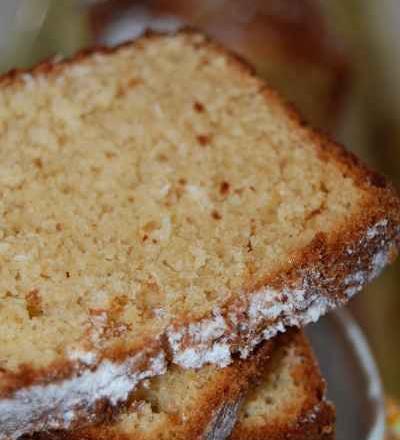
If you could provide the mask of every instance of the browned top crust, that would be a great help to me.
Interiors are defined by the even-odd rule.
[[[219,413],[223,412],[226,407],[232,406],[234,410],[232,414],[232,419],[236,417],[238,406],[249,387],[259,381],[262,373],[271,358],[280,347],[297,339],[295,330],[263,343],[250,358],[245,360],[237,359],[229,366],[222,369],[214,368],[210,374],[208,383],[198,389],[191,409],[184,414],[176,413],[166,413],[166,420],[161,426],[157,426],[148,432],[141,432],[132,421],[131,432],[124,431],[121,427],[120,422],[124,416],[134,412],[140,413],[141,403],[146,403],[146,392],[137,391],[132,394],[128,403],[118,410],[109,408],[103,412],[103,422],[98,424],[90,424],[89,420],[83,428],[59,431],[40,432],[32,438],[36,440],[58,439],[67,440],[127,440],[166,439],[171,438],[185,440],[204,438],[214,427]],[[187,380],[180,368],[176,367],[183,381]],[[154,385],[150,381],[149,390]]]
[[[300,119],[294,110],[284,105],[278,95],[259,81],[259,93],[264,95],[272,111],[288,120],[289,129],[297,131],[305,141],[315,144],[322,159],[336,163],[344,175],[352,178],[364,195],[361,209],[344,228],[316,236],[312,243],[295,255],[291,255],[286,265],[277,273],[268,274],[262,281],[249,279],[245,294],[221,308],[220,317],[224,320],[226,329],[224,334],[206,341],[209,349],[223,340],[232,352],[241,351],[244,356],[263,338],[270,338],[285,327],[303,325],[330,309],[345,302],[368,281],[377,275],[384,265],[394,257],[400,244],[400,202],[394,188],[382,177],[368,169],[342,147],[330,141],[323,135],[309,129]],[[136,353],[144,353],[143,362],[137,365],[138,372],[148,367],[147,357],[157,352],[165,354],[174,361],[189,347],[196,348],[196,339],[191,336],[189,326],[195,323],[178,321],[158,341],[144,341],[127,352],[124,347],[102,353],[98,363],[110,358],[117,363]],[[41,371],[31,371],[25,365],[18,373],[0,372],[0,397],[12,397],[16,390],[35,384],[57,383],[61,379],[78,374],[88,368],[61,358],[57,363]],[[22,80],[23,75],[55,74],[79,62],[94,53],[111,53],[121,48],[98,48],[81,52],[72,59],[55,62],[47,61],[30,70],[14,70],[0,78],[0,88]],[[262,312],[253,322],[249,312],[255,294],[272,288],[275,292],[302,292],[302,301],[289,310],[284,307],[289,299],[285,293],[279,300],[282,312],[273,318]],[[244,75],[253,74],[250,68],[234,55],[228,53],[221,47],[207,40],[195,38],[196,34],[183,31],[194,48],[206,46],[213,51],[220,51],[234,67],[242,71]],[[139,46],[150,40],[164,38],[157,34],[149,33],[131,44]],[[207,317],[204,321],[208,322],[215,317]],[[177,334],[181,342],[175,343]],[[52,417],[51,411],[46,417]],[[98,364],[91,369],[96,370]]]

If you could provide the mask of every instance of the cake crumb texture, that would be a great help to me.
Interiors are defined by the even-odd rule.
[[[85,369],[94,371],[110,358],[116,365],[152,346],[154,356],[172,353],[174,362],[200,367],[205,363],[229,364],[232,352],[250,347],[290,325],[305,323],[351,296],[395,254],[399,236],[399,201],[393,190],[381,177],[365,169],[351,154],[303,126],[294,112],[283,105],[280,99],[240,61],[196,32],[166,36],[152,35],[119,47],[84,53],[69,61],[42,64],[30,72],[12,72],[0,79],[0,397],[10,398],[0,418],[10,431],[20,419],[19,407],[34,397],[30,385],[59,386],[60,380],[79,376]],[[63,416],[54,413],[67,402],[84,408],[90,395],[71,395],[49,412],[36,415],[42,427]],[[252,295],[263,290],[262,311],[253,310]],[[144,362],[128,374],[139,375],[146,371]],[[28,389],[24,402],[19,398],[18,389]],[[26,426],[34,426],[37,420],[25,420]],[[46,405],[46,393],[42,393],[41,407]]]
[[[333,440],[335,436],[335,410],[332,404],[325,399],[326,384],[320,373],[318,365],[308,341],[303,333],[299,332],[286,343],[280,345],[264,372],[258,384],[247,394],[239,412],[237,422],[229,440],[261,440],[265,439],[278,440],[290,439],[299,440]]]
[[[245,394],[261,375],[269,361],[286,341],[295,339],[295,332],[288,332],[293,336],[281,335],[273,340],[264,342],[249,359],[243,360],[238,359],[229,366],[223,369],[209,365],[198,370],[186,369],[172,365],[165,374],[142,382],[130,396],[129,402],[101,423],[88,423],[82,428],[37,433],[33,438],[39,440],[61,439],[66,440],[147,440],[167,440],[216,439],[214,433],[219,432],[223,421],[221,417],[227,414],[230,425],[229,434],[236,419],[240,404]]]
[[[278,270],[293,252],[309,244],[317,233],[331,231],[351,218],[362,202],[362,193],[334,162],[322,161],[316,149],[301,132],[288,130],[275,105],[267,105],[258,80],[246,75],[223,55],[205,45],[202,37],[181,35],[123,47],[111,54],[96,53],[72,64],[21,76],[9,84],[5,79],[0,90],[0,175],[1,193],[0,216],[0,362],[2,369],[14,371],[24,362],[36,368],[48,365],[73,344],[85,343],[98,349],[160,329],[173,317],[188,315],[193,319],[206,315],[217,305],[226,302],[232,292],[241,292],[249,281],[261,281],[265,274]]]
[[[224,369],[208,366],[204,367],[197,372],[173,366],[164,376],[145,381],[130,398],[129,405],[107,422],[82,429],[38,434],[34,440],[148,440],[189,440],[200,439],[221,440],[227,438],[231,440],[262,440],[266,438],[276,440],[292,438],[298,440],[333,440],[335,429],[335,411],[333,406],[325,400],[325,383],[321,375],[311,347],[303,332],[292,330],[262,345],[251,358],[245,361],[237,360],[230,366]]]

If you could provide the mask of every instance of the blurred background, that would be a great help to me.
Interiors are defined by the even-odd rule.
[[[95,43],[111,45],[139,35],[147,28],[164,31],[172,30],[183,25],[190,25],[202,29],[242,55],[252,63],[263,77],[299,108],[307,121],[326,132],[358,154],[373,167],[390,176],[400,188],[400,23],[400,2],[396,0],[252,0],[150,0],[146,1],[124,0],[1,0],[0,5],[0,70],[5,71],[14,67],[26,67],[46,57],[57,55],[71,55],[79,49]],[[350,307],[366,332],[379,365],[386,391],[390,395],[400,399],[400,261],[353,301]]]

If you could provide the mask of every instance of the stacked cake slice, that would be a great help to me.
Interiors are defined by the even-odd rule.
[[[282,422],[282,431],[308,425],[312,436],[331,435],[331,411],[324,401],[321,381],[302,336],[272,340],[255,353],[271,350],[271,368],[266,355],[251,354],[259,345],[291,327],[305,325],[349,299],[395,257],[399,243],[399,200],[393,188],[342,148],[305,127],[280,98],[235,57],[197,33],[183,32],[170,36],[150,35],[117,48],[83,53],[69,61],[42,64],[30,72],[12,72],[0,79],[0,234],[0,440],[33,434],[68,436],[84,428],[81,438],[89,435],[128,436],[134,430],[158,432],[154,438],[168,438],[171,423],[196,433],[194,438],[227,438],[239,408],[239,421],[231,436],[244,439],[271,430]],[[258,361],[270,371],[249,395],[245,389],[257,379]],[[275,409],[287,406],[291,408],[282,419],[273,417]],[[225,385],[228,375],[239,378]],[[211,392],[210,405],[201,403]]]
[[[332,405],[325,400],[325,385],[306,337],[299,331],[289,331],[260,346],[249,360],[239,360],[224,369],[208,366],[198,371],[173,367],[164,375],[143,383],[133,394],[127,406],[117,415],[101,423],[62,433],[61,437],[66,440],[147,439],[217,439],[226,438],[238,440],[245,439],[330,439],[334,437],[334,424],[335,414]],[[36,438],[42,440],[57,438],[56,434],[42,433]]]

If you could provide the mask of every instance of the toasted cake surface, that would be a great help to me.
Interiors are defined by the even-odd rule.
[[[31,73],[14,73],[2,78],[0,90],[1,193],[0,294],[0,422],[5,435],[52,427],[67,427],[83,412],[91,413],[99,400],[108,400],[113,405],[119,404],[142,379],[165,372],[167,352],[174,362],[185,367],[200,367],[208,362],[227,366],[232,352],[240,350],[244,357],[262,339],[271,337],[286,326],[305,324],[355,293],[386,264],[394,252],[398,238],[398,200],[391,188],[340,148],[302,126],[293,112],[284,107],[278,98],[239,61],[197,33],[181,33],[175,36],[151,36],[119,48],[80,55],[74,61],[39,66]]]

